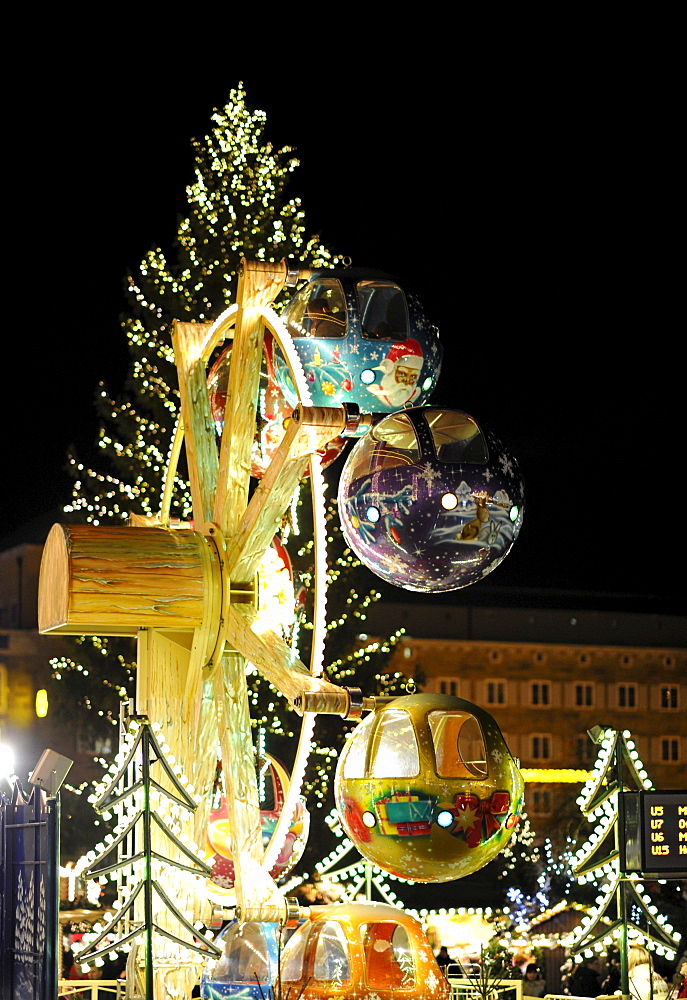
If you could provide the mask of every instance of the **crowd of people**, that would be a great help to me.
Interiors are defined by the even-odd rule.
[[[687,961],[681,960],[678,964],[675,979],[671,984],[655,970],[651,953],[644,946],[634,945],[628,949],[628,980],[629,996],[635,1000],[687,1000]],[[586,960],[571,969],[565,980],[565,992],[574,997],[609,997],[621,994],[621,974],[619,958],[617,954],[609,959],[605,978],[600,971],[598,960],[592,959]]]
[[[542,997],[546,994],[546,982],[536,961],[531,960],[532,956],[527,957],[520,957],[510,969],[508,978],[522,978],[522,992],[523,996]],[[435,956],[437,963],[443,972],[452,964],[462,967],[462,963],[451,957],[446,946],[442,945]]]
[[[60,979],[69,981],[76,980],[115,980],[124,977],[127,963],[127,953],[120,951],[108,956],[101,966],[92,966],[88,971],[84,971],[73,950],[71,945],[81,941],[83,934],[83,925],[77,923],[73,925],[68,925],[64,928],[62,958],[60,974]],[[109,999],[113,996],[112,991],[107,991]]]
[[[628,951],[629,994],[632,1000],[687,1000],[687,952],[679,962],[674,980],[671,984],[654,970],[652,955],[644,946],[634,945]],[[570,960],[561,969],[564,993],[575,998],[609,998],[621,995],[621,973],[618,952],[610,957],[604,975],[601,970],[598,959],[587,959],[575,964]],[[522,978],[522,996],[543,998],[547,992],[546,981],[538,964],[530,958],[518,959],[510,970],[508,978]],[[446,946],[441,946],[435,957],[442,971],[457,961],[451,957]]]

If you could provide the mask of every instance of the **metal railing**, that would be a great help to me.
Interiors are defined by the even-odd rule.
[[[116,980],[95,979],[91,980],[58,980],[58,1000],[65,998],[77,998],[77,1000],[99,1000],[99,991],[102,991],[100,997],[106,996],[115,1000],[124,1000],[126,993],[126,981],[121,979]]]
[[[450,1000],[483,1000],[481,992],[469,978],[453,975],[449,965],[447,973],[447,978],[451,988]],[[522,979],[505,979],[489,983],[490,996],[497,1000],[522,1000]]]

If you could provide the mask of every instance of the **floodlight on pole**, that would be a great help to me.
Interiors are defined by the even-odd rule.
[[[73,764],[72,760],[50,749],[46,748],[29,778],[29,783],[42,789],[50,796],[55,797]]]

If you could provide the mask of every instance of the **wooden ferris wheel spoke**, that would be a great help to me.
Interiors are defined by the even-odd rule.
[[[227,547],[226,572],[233,583],[244,583],[252,580],[267,547],[278,530],[281,519],[306,468],[311,455],[343,430],[347,422],[344,408],[298,407],[288,425],[285,434],[248,507]]]
[[[245,663],[252,663],[293,705],[302,695],[332,697],[345,715],[348,694],[307,670],[284,640],[270,629],[261,612],[253,604],[234,603],[233,593],[253,601],[250,585],[312,454],[345,429],[345,409],[312,407],[302,369],[283,325],[270,306],[285,282],[286,266],[243,261],[239,281],[237,308],[226,312],[209,328],[204,324],[175,323],[174,342],[179,374],[182,419],[196,527],[207,537],[210,548],[216,547],[221,570],[208,591],[202,626],[195,630],[186,665],[184,700],[197,704],[205,675],[206,686],[212,688],[214,705],[203,696],[193,728],[201,743],[195,752],[209,755],[213,728],[221,741],[233,858],[235,862],[237,900],[266,912],[280,913],[281,895],[265,867],[259,805],[254,768]],[[265,326],[271,331],[289,363],[301,404],[249,504],[250,465],[254,439]],[[235,317],[235,325],[219,459],[209,401],[206,368],[212,351],[223,340]],[[278,852],[299,792],[300,779],[292,781],[280,827],[281,835],[270,844],[270,857]],[[305,725],[293,771],[302,777],[312,730]],[[207,673],[207,650],[214,640],[211,661],[220,667]]]
[[[284,263],[274,264],[243,260],[238,281],[238,307],[227,390],[223,432],[220,453],[219,478],[214,503],[212,520],[219,525],[225,536],[232,537],[248,504],[251,457],[255,428],[255,417],[259,391],[264,333],[264,324],[261,313],[278,295],[286,280],[286,267]]]
[[[245,881],[249,870],[262,862],[264,851],[263,847],[259,796],[256,782],[249,708],[245,683],[236,683],[239,678],[245,677],[245,663],[242,654],[232,651],[225,651],[222,658],[222,669],[213,674],[214,699],[217,707],[220,742],[226,781],[229,777],[226,799],[230,829],[232,833],[232,855],[243,862],[234,865],[237,899],[244,900],[251,896],[250,887]],[[270,899],[261,899],[261,903],[273,903],[281,897],[276,887],[269,879]],[[245,864],[249,858],[252,864]]]
[[[231,823],[234,858],[246,858],[246,865],[235,864],[237,896],[242,900],[250,887],[243,884],[241,874],[243,869],[261,861],[263,853],[259,803],[255,777],[244,659],[239,653],[228,651],[221,656],[221,668],[213,673],[214,704],[203,699],[199,706],[193,730],[204,738],[195,751],[204,757],[213,758],[212,742],[216,743],[219,722]],[[202,530],[214,520],[220,468],[207,386],[207,362],[212,349],[222,336],[222,328],[232,321],[227,315],[209,330],[204,324],[175,323],[173,339],[179,379],[182,420],[195,522]],[[207,621],[196,632],[180,682],[185,688],[185,702],[198,707],[208,639],[220,609],[219,596],[229,583],[225,572],[212,585],[206,598]],[[242,408],[252,441],[254,430],[254,407],[258,388],[244,378],[239,394],[234,386],[234,403]],[[224,448],[242,448],[240,435],[224,439]],[[232,354],[243,358],[243,366],[254,367],[248,349]]]
[[[203,353],[209,327],[205,324],[174,322],[172,333],[172,340],[178,372],[182,419],[184,427],[187,461],[194,513],[194,517],[199,524],[212,520],[213,502],[216,491],[219,466],[214,436],[214,428],[207,389],[206,360]]]
[[[200,324],[175,321],[172,332],[172,337],[179,374],[180,393],[182,401],[182,409],[175,427],[163,483],[159,519],[159,523],[165,527],[169,527],[170,511],[180,453],[186,430],[184,416],[192,407],[191,394],[187,383],[186,372],[191,373],[196,396],[201,391],[199,384],[202,374],[213,351],[228,335],[235,321],[238,306],[232,305],[222,313],[214,323]],[[203,524],[208,519],[201,509],[201,493],[207,492],[196,485],[196,491],[192,498]],[[199,439],[199,427],[193,427],[191,432],[195,439]],[[200,438],[204,443],[208,438],[203,434]],[[203,443],[201,447],[204,453],[207,446]],[[198,477],[195,462],[193,472]],[[213,457],[209,460],[214,464]]]
[[[312,675],[285,641],[269,628],[260,612],[248,604],[232,604],[228,609],[227,637],[229,642],[251,663],[292,703],[299,697],[308,692],[325,693],[339,696],[344,694],[341,688],[322,678]]]

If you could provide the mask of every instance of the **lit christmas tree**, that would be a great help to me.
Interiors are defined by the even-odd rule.
[[[212,116],[213,127],[203,141],[194,140],[195,181],[187,189],[189,215],[180,220],[173,254],[168,255],[159,246],[151,250],[126,282],[130,313],[122,323],[132,357],[123,397],[115,401],[102,385],[97,403],[102,423],[98,445],[102,451],[102,467],[89,469],[72,456],[69,462],[75,479],[74,498],[67,511],[84,516],[89,523],[125,520],[132,511],[153,516],[158,511],[161,485],[179,405],[170,334],[172,321],[210,322],[235,299],[237,270],[242,257],[275,261],[293,256],[304,267],[326,267],[336,261],[317,236],[307,236],[300,199],[285,196],[285,187],[298,162],[288,147],[277,151],[263,138],[265,112],[249,110],[242,85],[230,93],[229,102]],[[182,480],[176,495],[177,516],[184,518],[190,516],[190,496]]]

